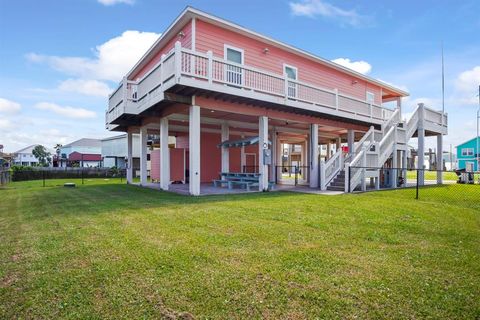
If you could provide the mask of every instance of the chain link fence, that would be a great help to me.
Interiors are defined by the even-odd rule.
[[[467,172],[459,170],[455,171],[448,171],[421,169],[387,168],[361,167],[349,167],[347,177],[347,188],[349,192],[360,192],[378,190],[401,189],[407,189],[407,193],[416,199],[424,197],[434,197],[440,187],[452,194],[461,197],[463,192],[470,193],[478,193],[478,200],[480,204],[480,172]]]

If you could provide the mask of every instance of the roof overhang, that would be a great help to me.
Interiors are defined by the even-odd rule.
[[[207,13],[189,6],[187,6],[182,12],[166,30],[130,71],[127,75],[128,78],[135,72],[144,66],[148,61],[152,57],[169,41],[180,31],[187,22],[194,18],[202,20],[260,41],[287,51],[304,57],[311,60],[322,64],[370,83],[377,85],[402,97],[409,96],[409,93],[377,79],[367,76],[329,60],[325,59],[301,49],[295,47],[284,43],[243,27],[237,24]]]

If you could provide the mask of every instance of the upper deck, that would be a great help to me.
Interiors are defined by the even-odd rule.
[[[297,113],[302,111],[332,117],[336,117],[372,124],[380,124],[390,117],[394,110],[376,103],[356,98],[346,94],[337,89],[332,90],[289,78],[285,75],[275,73],[248,65],[235,63],[213,55],[211,51],[204,53],[181,47],[180,42],[176,42],[174,49],[162,56],[159,62],[137,81],[124,79],[116,90],[109,96],[109,105],[106,114],[106,122],[107,126],[120,123],[122,118],[140,115],[147,110],[165,99],[165,92],[181,92],[185,88],[195,89],[188,92],[196,94],[216,93],[253,101],[290,108]]]

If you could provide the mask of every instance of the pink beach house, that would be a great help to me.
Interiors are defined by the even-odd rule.
[[[130,164],[132,155],[132,133],[140,134],[141,151],[140,160],[141,185],[148,185],[147,174],[147,134],[160,135],[159,148],[152,152],[151,179],[167,191],[173,183],[182,183],[191,195],[200,195],[204,186],[265,191],[277,184],[288,183],[290,170],[285,170],[285,145],[294,145],[301,168],[301,183],[311,188],[351,191],[366,188],[367,181],[372,181],[378,187],[383,178],[379,172],[363,169],[349,170],[362,167],[391,168],[390,181],[392,187],[397,187],[407,163],[407,143],[413,137],[418,137],[419,153],[423,153],[425,136],[437,136],[438,156],[442,154],[442,135],[447,133],[447,115],[420,104],[409,120],[403,120],[401,99],[409,94],[391,85],[361,74],[325,59],[188,6],[128,73],[115,91],[110,95],[106,119],[107,130],[127,132],[128,156]],[[132,171],[130,166],[126,177],[132,183]],[[175,144],[169,143],[169,137],[175,137]]]

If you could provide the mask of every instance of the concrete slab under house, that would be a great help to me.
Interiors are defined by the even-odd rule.
[[[392,187],[404,187],[397,182],[406,174],[408,141],[417,137],[419,153],[424,154],[426,136],[437,137],[437,154],[442,155],[443,135],[447,134],[448,115],[420,104],[408,121],[402,118],[402,98],[408,96],[407,92],[334,63],[204,12],[187,7],[123,79],[118,88],[110,95],[106,118],[106,129],[127,133],[127,180],[132,184],[132,136],[138,134],[140,147],[140,185],[194,195],[217,193],[246,192],[289,189],[346,192],[365,189],[368,180],[373,181],[377,188],[386,184]],[[150,181],[147,175],[147,135],[160,135],[159,147],[151,151]],[[365,170],[371,168],[392,168],[388,180],[379,171]]]

